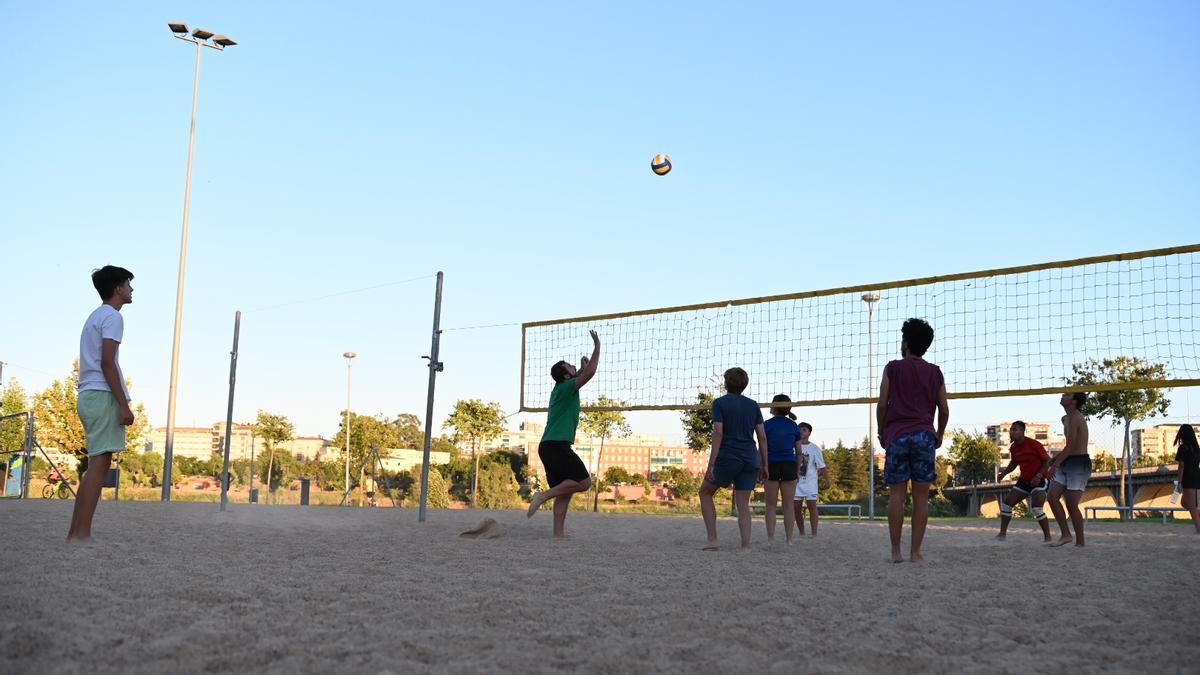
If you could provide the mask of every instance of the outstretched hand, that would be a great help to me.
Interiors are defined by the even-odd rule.
[[[589,330],[589,334],[593,341],[594,345],[598,347],[600,344],[600,340],[598,335],[595,330]]]

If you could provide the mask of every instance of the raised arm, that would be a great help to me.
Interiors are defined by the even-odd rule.
[[[600,353],[600,340],[595,330],[588,331],[594,343],[594,348],[591,357],[582,357],[581,362],[581,368],[575,379],[577,389],[581,388],[593,378],[597,370]]]

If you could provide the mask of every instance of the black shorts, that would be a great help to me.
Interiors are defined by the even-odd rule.
[[[1049,478],[1044,478],[1036,484],[1027,483],[1021,480],[1018,480],[1012,489],[1024,494],[1029,495],[1036,491],[1048,491],[1049,487]]]
[[[586,466],[573,450],[569,441],[541,441],[538,447],[538,453],[545,470],[549,487],[554,487],[565,480],[571,480],[581,482],[591,477]]]
[[[787,461],[773,462],[768,462],[768,480],[772,481],[785,482],[794,481],[798,479],[798,463],[794,461],[789,462]]]

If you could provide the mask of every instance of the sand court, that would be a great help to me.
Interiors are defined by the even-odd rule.
[[[994,521],[934,522],[927,533],[926,565],[885,564],[888,547],[885,523],[822,521],[821,537],[767,547],[762,518],[756,519],[752,551],[738,552],[736,521],[722,518],[718,531],[727,550],[706,554],[700,518],[569,514],[567,540],[552,540],[550,513],[433,511],[422,526],[413,510],[232,505],[225,514],[209,503],[102,502],[93,531],[101,544],[87,549],[64,544],[71,502],[0,502],[0,563],[7,579],[0,600],[0,673],[117,672],[564,672],[869,672],[891,667],[920,672],[1075,671],[1188,672],[1200,659],[1200,624],[1194,609],[1200,541],[1189,523],[1091,523],[1088,548],[1043,548],[1032,520],[1015,521],[1007,541],[996,542]],[[496,519],[494,537],[460,538],[488,517]]]

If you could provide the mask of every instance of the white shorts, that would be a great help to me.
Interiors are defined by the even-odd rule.
[[[817,493],[806,494],[798,490],[795,496],[795,500],[800,501],[798,500],[816,501],[818,497]]]

